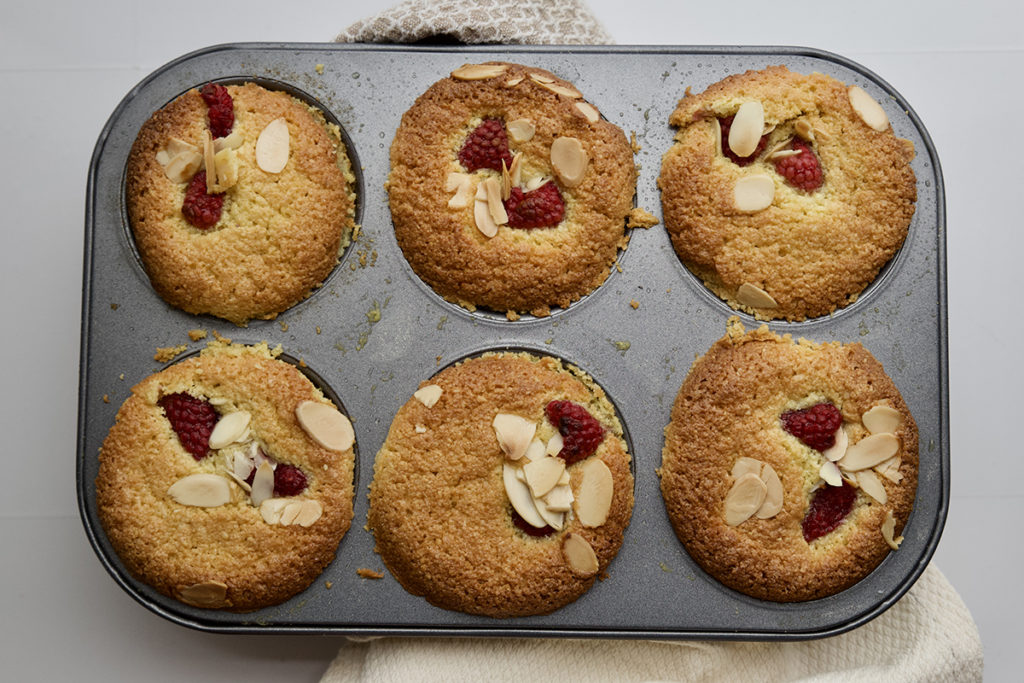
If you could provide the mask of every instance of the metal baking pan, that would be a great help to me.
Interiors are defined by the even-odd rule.
[[[949,479],[945,217],[942,177],[933,143],[909,104],[877,75],[842,57],[808,48],[670,47],[431,47],[318,44],[238,44],[202,49],[161,67],[127,94],[102,130],[90,165],[86,208],[77,467],[79,506],[86,533],[107,571],[140,604],[176,623],[202,630],[238,633],[319,633],[360,635],[531,636],[792,640],[834,635],[868,622],[897,601],[920,575],[935,550],[947,514]],[[384,185],[389,169],[388,149],[402,114],[427,87],[465,62],[512,61],[539,66],[575,83],[606,118],[637,138],[640,171],[636,203],[661,218],[656,180],[662,155],[674,139],[667,118],[688,85],[696,92],[730,74],[781,63],[799,72],[819,71],[863,88],[883,104],[896,134],[916,145],[917,209],[904,247],[855,303],[833,315],[801,323],[771,323],[772,330],[821,341],[861,342],[882,362],[914,414],[922,436],[917,500],[901,546],[863,581],[834,596],[804,603],[780,604],[755,600],[725,588],[696,566],[675,536],[666,515],[656,474],[671,404],[694,358],[724,334],[731,311],[681,265],[662,226],[635,230],[606,283],[586,298],[546,318],[509,321],[499,314],[467,311],[443,301],[413,274],[395,241]],[[546,616],[498,620],[445,611],[406,593],[384,568],[364,527],[373,460],[395,413],[423,380],[461,357],[508,346],[559,356],[590,373],[610,394],[631,436],[636,476],[634,517],[607,577],[576,602]],[[189,341],[188,329],[216,330],[238,342],[280,344],[322,378],[354,418],[358,447],[354,522],[331,565],[309,589],[282,605],[243,615],[190,608],[158,594],[129,576],[107,541],[97,517],[94,485],[98,450],[132,384],[163,366],[153,360],[155,348],[186,344],[194,352],[205,343]],[[123,202],[126,158],[138,129],[150,115],[179,94],[208,80],[253,80],[311,99],[341,123],[360,172],[360,235],[320,290],[273,321],[255,321],[245,328],[171,309],[152,290],[132,243]],[[385,572],[383,580],[363,579],[355,571],[364,567]],[[758,323],[741,314],[748,328]]]

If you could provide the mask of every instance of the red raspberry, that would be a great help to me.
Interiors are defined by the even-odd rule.
[[[279,464],[274,472],[274,497],[286,497],[298,495],[304,491],[307,486],[307,479],[302,470],[295,466],[284,464]]]
[[[838,487],[826,485],[816,492],[811,502],[809,510],[802,523],[802,529],[804,538],[808,543],[828,533],[837,528],[851,511],[856,498],[856,490],[845,480],[842,485]]]
[[[514,525],[525,534],[532,537],[545,537],[555,532],[555,529],[547,525],[541,528],[535,527],[527,522],[512,508],[511,513]]]
[[[201,460],[209,453],[209,437],[220,416],[210,403],[204,399],[194,397],[186,393],[177,393],[162,397],[158,402],[183,446],[197,461]]]
[[[549,421],[558,429],[563,438],[563,447],[558,455],[569,465],[592,455],[604,439],[605,429],[584,407],[569,401],[553,401],[547,404],[545,411]]]
[[[500,172],[502,168],[502,160],[508,168],[512,163],[512,156],[510,152],[507,134],[503,120],[491,118],[485,120],[468,135],[458,155],[459,160],[467,170],[471,172],[481,169],[490,169]]]
[[[741,157],[734,153],[729,146],[728,142],[728,138],[734,116],[727,116],[719,119],[721,131],[722,149],[723,154],[739,166],[747,166],[757,159],[764,150],[768,141],[767,134],[761,137],[755,150],[748,157]]]
[[[186,220],[195,227],[204,230],[213,226],[220,220],[224,198],[224,194],[207,194],[206,185],[206,171],[200,171],[192,179],[187,189],[182,208],[182,212]]]
[[[835,434],[842,424],[842,416],[838,409],[830,403],[821,403],[806,409],[787,412],[781,415],[782,424],[784,429],[810,447],[823,452],[835,444]]]
[[[230,133],[234,123],[233,100],[224,86],[212,83],[208,83],[201,88],[200,94],[208,108],[208,115],[211,133],[214,138],[223,137]]]
[[[508,215],[508,226],[516,228],[537,228],[552,227],[560,223],[564,215],[565,204],[557,187],[553,182],[547,182],[534,190],[526,193],[517,187],[512,188],[510,198],[503,203]]]
[[[806,192],[812,192],[820,188],[823,183],[823,173],[820,161],[808,144],[801,140],[794,140],[790,149],[799,150],[800,154],[779,159],[774,161],[775,169],[791,186]]]

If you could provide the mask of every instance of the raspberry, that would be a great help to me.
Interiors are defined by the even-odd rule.
[[[220,220],[224,198],[224,194],[207,194],[206,187],[206,171],[200,171],[192,179],[187,189],[182,208],[182,212],[186,220],[195,227],[204,230],[213,226]]]
[[[302,470],[295,466],[284,464],[279,464],[275,470],[274,475],[274,497],[285,497],[298,495],[307,487],[307,479]]]
[[[224,86],[212,83],[208,83],[201,88],[200,94],[208,108],[208,115],[211,133],[214,138],[224,137],[230,133],[234,123],[233,100]]]
[[[544,537],[554,533],[554,529],[547,525],[541,528],[535,527],[527,522],[512,508],[511,514],[514,525],[525,534],[532,537]]]
[[[490,169],[500,172],[502,168],[502,160],[508,168],[512,163],[507,134],[502,119],[486,119],[468,135],[458,155],[460,161],[467,170],[471,172],[481,169]]]
[[[510,198],[503,202],[508,216],[508,226],[516,228],[535,228],[552,227],[560,223],[564,215],[564,202],[558,189],[553,182],[547,182],[534,190],[526,193],[517,187],[512,188]]]
[[[764,150],[768,139],[766,135],[761,137],[756,148],[753,153],[746,157],[741,157],[734,153],[729,146],[728,142],[728,138],[734,116],[727,116],[719,119],[721,131],[722,149],[723,154],[739,166],[746,166],[756,160]]]
[[[838,409],[830,403],[821,403],[806,409],[787,412],[781,415],[782,426],[786,431],[799,439],[806,445],[819,451],[824,451],[833,446],[835,442],[835,434],[842,424],[842,416]]]
[[[851,511],[856,497],[856,490],[848,483],[844,481],[842,486],[836,487],[827,485],[817,491],[812,500],[807,514],[802,523],[802,529],[804,538],[808,543],[828,533],[837,528]]]
[[[563,438],[563,448],[557,455],[570,465],[593,454],[604,438],[605,429],[584,407],[569,401],[553,401],[547,404],[545,411],[549,420],[559,431]]]
[[[162,397],[158,402],[183,446],[197,461],[201,460],[208,454],[210,435],[220,416],[210,403],[204,399],[194,397],[186,393],[177,393]]]
[[[794,140],[790,149],[799,150],[800,154],[779,159],[774,161],[775,169],[791,186],[806,192],[812,192],[820,188],[823,183],[823,173],[819,159],[807,144],[800,140]]]

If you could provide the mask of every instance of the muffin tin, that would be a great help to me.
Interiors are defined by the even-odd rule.
[[[923,571],[938,542],[949,504],[949,465],[944,195],[938,160],[925,128],[901,96],[869,70],[836,55],[804,48],[662,47],[428,47],[319,44],[244,44],[212,47],[177,59],[146,78],[119,104],[100,135],[90,166],[86,209],[77,468],[79,508],[87,535],[107,571],[136,601],[173,622],[203,630],[237,633],[322,633],[356,635],[469,635],[790,640],[834,635],[865,623],[899,600]],[[427,87],[465,62],[510,61],[542,67],[574,83],[608,120],[637,137],[639,174],[636,204],[661,218],[656,180],[662,155],[674,139],[667,118],[688,85],[696,92],[730,74],[779,63],[801,72],[819,71],[860,86],[883,104],[896,134],[915,143],[918,205],[905,245],[855,303],[829,317],[797,323],[771,322],[772,330],[821,341],[862,342],[883,364],[909,405],[921,431],[920,466],[916,504],[902,546],[861,582],[833,597],[784,605],[757,600],[724,588],[690,560],[667,520],[656,474],[672,402],[693,360],[724,334],[728,317],[738,314],[713,295],[678,261],[663,226],[634,230],[608,280],[590,295],[549,317],[508,321],[502,313],[466,310],[442,300],[413,273],[396,244],[384,187],[389,168],[388,149],[402,114]],[[547,616],[497,620],[444,611],[404,592],[373,551],[373,536],[364,529],[373,460],[395,413],[423,380],[461,358],[508,347],[557,356],[585,370],[607,391],[632,439],[636,500],[632,521],[607,577],[574,603]],[[186,346],[186,354],[204,347],[187,336],[197,328],[245,343],[267,342],[306,364],[313,379],[335,395],[353,420],[357,438],[355,519],[330,566],[310,588],[284,604],[243,615],[196,609],[166,598],[127,575],[98,522],[94,484],[98,450],[132,384],[165,366],[153,359],[158,347]],[[322,288],[272,321],[253,321],[246,328],[169,308],[151,288],[131,239],[124,207],[124,169],[133,138],[148,116],[181,93],[209,81],[252,80],[315,102],[342,126],[358,176],[360,232]],[[361,578],[359,568],[381,571],[382,580]],[[748,328],[761,323],[739,313]]]

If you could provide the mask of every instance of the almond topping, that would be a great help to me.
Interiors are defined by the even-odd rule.
[[[547,456],[527,463],[522,467],[526,478],[526,482],[535,498],[541,498],[556,486],[565,468],[565,462],[559,458]]]
[[[894,434],[898,429],[902,422],[902,416],[899,411],[887,405],[879,404],[866,411],[862,416],[862,421],[864,425],[870,433],[875,434],[887,433]]]
[[[226,597],[228,586],[223,583],[215,581],[204,582],[178,588],[177,595],[181,601],[196,607],[215,608],[224,606],[227,602]]]
[[[525,75],[520,74],[509,79],[505,83],[505,87],[513,87],[517,85],[525,79]]]
[[[512,164],[509,170],[509,177],[510,187],[519,186],[521,182],[522,153],[516,153],[513,157]]]
[[[497,234],[499,226],[495,223],[490,211],[488,201],[477,199],[474,204],[474,219],[476,227],[483,235],[489,238],[493,237]]]
[[[279,524],[284,509],[289,505],[289,500],[282,498],[270,498],[262,502],[259,507],[259,511],[264,521],[268,524]]]
[[[499,445],[509,460],[518,460],[522,458],[533,439],[536,431],[536,424],[517,415],[499,413],[495,417],[492,424]]]
[[[307,500],[302,503],[302,508],[294,521],[295,524],[307,528],[316,522],[323,514],[323,507],[317,500]]]
[[[287,163],[289,156],[289,132],[287,122],[283,117],[272,121],[262,130],[257,139],[255,147],[255,156],[258,167],[268,173],[280,173]]]
[[[215,156],[213,145],[212,135],[209,130],[204,130],[203,135],[203,161],[206,172],[206,185],[208,194],[216,193],[217,179]]]
[[[586,577],[594,575],[598,571],[599,565],[596,554],[588,541],[578,534],[568,533],[563,541],[562,550],[567,563],[574,573]]]
[[[257,467],[251,487],[250,497],[253,506],[260,507],[265,500],[269,499],[273,496],[274,480],[274,471],[269,462],[263,462]]]
[[[730,475],[737,480],[747,473],[752,473],[760,477],[763,463],[753,458],[745,457],[741,457],[735,462]]]
[[[516,143],[521,143],[526,142],[532,139],[535,133],[535,126],[529,119],[516,119],[507,123],[506,127],[511,140]]]
[[[589,458],[581,465],[582,479],[576,497],[576,513],[581,523],[586,527],[599,527],[605,523],[611,506],[614,489],[614,483],[611,471],[603,461],[597,458]]]
[[[419,388],[412,396],[427,408],[432,408],[439,400],[443,392],[442,388],[438,385],[434,384],[430,384]]]
[[[247,491],[251,490],[249,485],[245,481],[252,472],[254,466],[252,462],[244,453],[239,452],[234,454],[232,476],[238,481],[242,483]]]
[[[544,499],[535,497],[533,501],[539,514],[544,520],[546,524],[557,531],[561,531],[564,526],[565,516],[564,512],[556,511],[548,507]]]
[[[582,94],[578,90],[571,86],[552,82],[553,83],[541,83],[541,86],[557,94],[571,98],[576,99],[582,98]]]
[[[717,117],[711,117],[716,154],[719,156],[723,156],[721,123]]]
[[[551,163],[554,171],[563,185],[568,188],[576,187],[582,182],[589,161],[587,153],[578,139],[571,137],[559,137],[552,144],[550,154]]]
[[[355,436],[352,425],[348,418],[331,405],[315,401],[302,401],[296,408],[296,416],[301,427],[317,444],[326,449],[337,452],[344,452],[353,446]]]
[[[775,192],[775,183],[769,176],[762,174],[744,176],[735,182],[733,194],[734,207],[739,211],[749,213],[754,213],[762,211],[772,205]]]
[[[216,183],[213,189],[215,193],[222,193],[234,186],[238,180],[238,170],[239,166],[236,152],[232,149],[224,149],[214,155],[214,165],[216,177]]]
[[[799,155],[803,153],[803,151],[798,149],[780,149],[769,154],[765,158],[769,161],[773,161],[791,157]]]
[[[894,539],[895,527],[895,520],[891,511],[886,510],[886,516],[881,527],[881,532],[885,541],[889,545],[892,550],[898,550],[899,546],[904,539],[902,535]]]
[[[848,471],[857,471],[871,468],[894,456],[899,451],[899,440],[892,434],[875,434],[868,436],[849,447],[845,456],[838,462],[839,466]]]
[[[766,493],[764,501],[754,514],[758,519],[765,519],[773,517],[781,511],[783,504],[783,498],[784,490],[780,479],[772,466],[766,463],[763,468],[760,477],[766,486]]]
[[[876,131],[883,132],[889,128],[889,121],[884,110],[878,102],[859,86],[854,85],[848,88],[848,95],[851,106],[864,123]]]
[[[794,131],[800,138],[808,142],[814,142],[814,133],[813,128],[807,120],[803,119],[798,119],[794,125]]]
[[[856,475],[860,488],[872,498],[883,505],[887,503],[887,493],[884,486],[875,473],[871,470],[864,470],[857,473]]]
[[[166,149],[159,149],[156,154],[156,160],[162,167],[166,167],[171,159],[170,155]]]
[[[833,446],[822,452],[822,454],[829,462],[835,462],[841,459],[846,453],[849,441],[848,436],[844,428],[840,425],[835,434],[835,440]]]
[[[767,486],[757,474],[747,473],[738,479],[727,494],[724,502],[725,520],[729,526],[736,526],[745,521],[759,509],[765,500],[767,492]]]
[[[284,526],[288,526],[294,523],[302,508],[302,501],[290,501],[283,509],[278,523]]]
[[[775,309],[778,305],[777,302],[766,292],[762,289],[750,283],[744,283],[738,288],[736,297],[738,302],[751,308]]]
[[[183,152],[188,152],[194,154],[200,154],[200,148],[177,137],[170,137],[165,147],[169,158],[171,158]]]
[[[466,64],[451,72],[451,76],[456,79],[466,81],[487,79],[498,75],[506,71],[508,67],[504,64]]]
[[[244,143],[244,136],[240,130],[236,130],[224,137],[214,139],[214,148],[215,152],[219,152],[225,149],[237,149]]]
[[[545,453],[554,456],[561,452],[564,445],[564,439],[560,432],[555,432],[547,443]]]
[[[842,486],[842,475],[838,467],[834,462],[827,461],[822,464],[819,472],[820,476],[828,485],[836,487]]]
[[[574,499],[571,488],[567,485],[559,484],[544,496],[544,502],[548,510],[556,512],[566,512],[570,510]]]
[[[737,155],[741,157],[749,157],[755,150],[763,134],[765,122],[763,105],[757,101],[752,101],[741,104],[733,120],[728,137],[729,148]]]
[[[546,453],[545,444],[538,438],[533,438],[526,450],[523,457],[528,461],[538,460],[545,457]]]
[[[525,192],[530,192],[538,188],[552,179],[548,176],[536,176],[531,178],[530,178],[525,182],[524,187]]]
[[[876,472],[894,483],[900,483],[904,477],[900,471],[901,459],[899,456],[895,456],[877,465],[874,469]]]
[[[457,172],[452,172],[448,174],[446,181],[446,191],[456,193],[449,199],[448,208],[459,209],[468,207],[473,198],[476,189],[473,184],[473,178],[471,175]]]
[[[547,524],[538,512],[529,489],[526,484],[517,477],[517,473],[521,473],[522,469],[505,461],[503,465],[503,481],[505,490],[510,502],[517,513],[530,525],[537,528],[543,528]]]
[[[500,192],[502,201],[507,201],[511,195],[512,184],[509,169],[504,160],[502,160],[501,181]]]
[[[247,431],[252,417],[249,412],[240,410],[221,417],[217,422],[209,437],[209,447],[214,450],[223,448],[239,440]]]
[[[491,176],[482,182],[487,196],[487,204],[490,215],[496,225],[503,225],[508,223],[508,216],[503,204],[501,194],[501,183],[497,177]]]
[[[539,84],[547,84],[554,83],[555,79],[548,75],[536,72],[532,72],[529,74],[531,79]]]
[[[198,152],[191,152],[185,151],[176,155],[170,159],[164,169],[166,177],[173,182],[178,183],[188,183],[203,164],[203,156]]]
[[[591,123],[597,122],[600,118],[600,114],[596,108],[587,102],[580,101],[575,103],[575,108]]]
[[[167,491],[168,495],[181,505],[200,507],[218,507],[231,501],[230,486],[227,479],[219,475],[208,473],[197,473],[183,477],[170,486]]]

